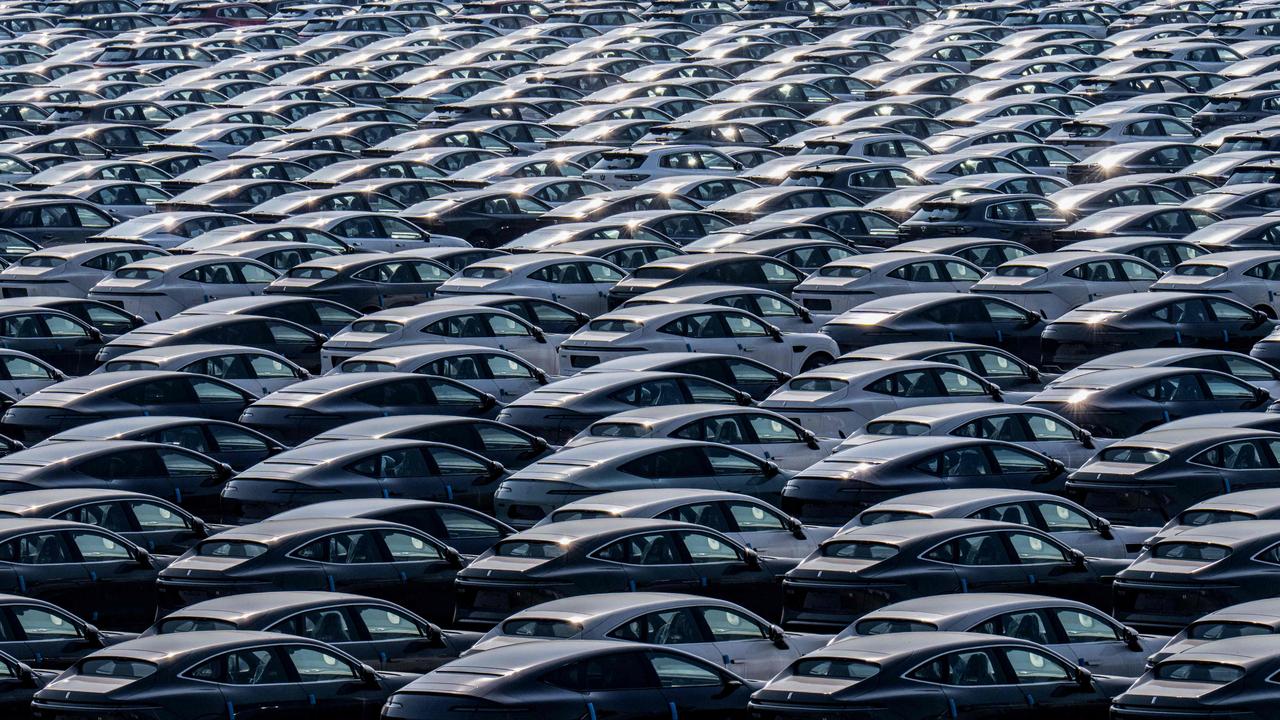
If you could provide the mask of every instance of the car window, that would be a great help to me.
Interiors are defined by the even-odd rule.
[[[1011,637],[1041,644],[1048,644],[1056,642],[1056,637],[1050,632],[1050,625],[1040,611],[1029,610],[1018,612],[1006,613],[990,619],[969,630],[973,632]]]
[[[648,652],[648,656],[653,669],[657,676],[660,687],[669,688],[721,686],[724,681],[720,674],[709,668],[685,658],[658,652]]]
[[[127,560],[133,557],[129,549],[118,541],[104,534],[79,531],[72,531],[68,533],[78,552],[85,562],[96,562],[116,560]]]
[[[1104,641],[1109,642],[1122,640],[1120,633],[1114,625],[1092,612],[1075,608],[1064,608],[1051,611],[1058,621],[1069,643],[1083,643]]]
[[[35,640],[59,638],[81,638],[81,632],[78,626],[67,616],[37,606],[10,606],[10,610],[19,627],[28,640]]]
[[[359,679],[359,673],[354,665],[332,653],[314,647],[288,647],[285,652],[295,668],[299,681],[303,683],[350,681]]]
[[[403,613],[379,606],[360,607],[356,611],[356,615],[365,628],[370,640],[375,641],[417,637],[424,637],[428,635],[427,629],[420,624]]]
[[[731,532],[732,530],[723,512],[719,503],[708,501],[709,502],[693,503],[671,509],[659,514],[656,518],[691,523],[714,529],[723,532]]]
[[[353,626],[346,612],[340,608],[325,608],[298,614],[271,627],[270,631],[278,632],[305,637],[329,643],[352,642],[360,639],[359,634]]]
[[[684,560],[673,539],[667,532],[632,536],[611,544],[596,553],[594,557],[610,561],[636,565],[662,565],[683,564]]]
[[[379,545],[372,533],[363,532],[336,534],[307,544],[295,552],[295,556],[301,559],[326,563],[345,564],[361,564],[385,562]]]
[[[738,527],[739,532],[783,531],[788,529],[788,523],[774,511],[755,503],[744,501],[728,501],[723,504]]]
[[[1072,682],[1074,675],[1062,663],[1038,651],[1020,648],[1000,648],[1014,674],[1016,681],[1020,684],[1029,684],[1049,682]]]
[[[681,543],[690,557],[690,561],[696,564],[707,563],[734,562],[742,559],[736,548],[713,536],[703,533],[688,531],[684,531],[677,534]]]
[[[1029,564],[1049,562],[1066,562],[1068,558],[1061,549],[1039,537],[1025,533],[1014,532],[1007,535],[1016,556],[1023,564]]]
[[[703,607],[697,609],[710,632],[713,640],[718,642],[767,639],[769,633],[767,629],[759,623],[741,613],[722,607]]]
[[[956,686],[990,686],[1010,683],[1002,666],[987,650],[974,650],[951,653],[926,663],[910,673],[909,677],[926,682]]]
[[[608,634],[611,638],[661,645],[699,643],[710,642],[692,608],[675,608],[673,609],[648,613],[623,624]]]

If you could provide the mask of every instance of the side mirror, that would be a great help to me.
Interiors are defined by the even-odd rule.
[[[989,384],[988,390],[993,400],[997,402],[1003,402],[1004,399],[1003,392],[999,387],[993,384]]]
[[[444,554],[446,559],[451,566],[457,568],[461,568],[465,566],[465,562],[461,554],[456,550],[452,548],[446,548]]]
[[[40,687],[40,683],[38,677],[31,667],[23,663],[19,663],[17,671],[19,680],[24,688],[36,688]]]
[[[808,430],[804,430],[802,435],[807,446],[811,449],[818,450],[820,447],[816,434]]]
[[[491,409],[497,405],[497,400],[492,394],[484,393],[481,401],[480,408],[481,411],[485,411]]]
[[[737,395],[737,401],[740,406],[751,406],[754,401],[751,395],[745,392],[739,391]]]
[[[154,568],[154,560],[151,554],[143,548],[137,548],[135,558],[139,565],[145,568]]]
[[[761,567],[760,557],[756,551],[749,549],[745,550],[744,562],[750,569],[760,569]]]
[[[542,329],[537,327],[532,327],[532,335],[535,340],[540,343],[546,343],[547,341],[545,333]]]
[[[1105,539],[1114,539],[1114,534],[1112,530],[1112,523],[1108,520],[1104,518],[1097,518],[1097,531],[1100,536]]]
[[[105,638],[101,631],[95,626],[91,624],[86,624],[83,629],[83,633],[85,638],[88,643],[96,647],[101,648],[106,646]]]
[[[1077,668],[1076,673],[1076,681],[1079,686],[1084,689],[1091,689],[1093,686],[1093,677],[1091,672],[1083,668]]]
[[[787,527],[795,539],[804,540],[807,538],[804,532],[804,527],[801,521],[790,516],[786,521]]]
[[[1069,552],[1069,556],[1073,566],[1077,569],[1084,569],[1086,566],[1086,556],[1080,550],[1072,548]]]
[[[203,520],[203,519],[192,517],[193,529],[197,535],[203,538],[207,538],[213,534],[212,530],[206,521]]]
[[[505,467],[502,463],[495,461],[491,461],[488,466],[488,477],[491,481],[496,480],[504,475],[507,471]]]
[[[544,438],[540,436],[534,436],[532,442],[532,448],[534,452],[543,452],[550,448],[550,443]]]
[[[806,323],[813,323],[813,318],[812,314],[808,308],[803,307],[799,307],[798,310],[799,317]]]
[[[1051,477],[1057,477],[1066,472],[1066,466],[1062,461],[1055,459],[1051,459]]]
[[[236,473],[233,467],[226,463],[218,463],[217,469],[219,478],[228,479],[233,477]]]
[[[360,679],[367,685],[371,687],[379,687],[381,684],[381,679],[376,670],[367,664],[361,664],[359,669]]]
[[[1127,648],[1136,652],[1145,651],[1141,641],[1140,634],[1133,628],[1126,626],[1123,629],[1123,637]]]
[[[781,627],[776,625],[770,625],[767,632],[769,640],[779,649],[788,649],[788,645],[785,638],[785,633]]]
[[[770,335],[774,341],[780,343],[784,341],[783,335],[780,329],[774,326],[767,326]]]
[[[1040,370],[1036,367],[1032,366],[1028,366],[1028,378],[1031,382],[1038,383],[1042,382],[1043,376]]]
[[[534,376],[537,381],[540,385],[546,385],[548,382],[548,377],[544,370],[538,369],[534,369]]]
[[[766,478],[773,478],[782,472],[780,468],[774,461],[766,461],[765,464],[764,474]]]
[[[1087,449],[1095,449],[1095,445],[1092,433],[1086,430],[1081,430],[1080,433],[1079,440],[1082,446]]]
[[[103,342],[103,336],[102,332],[98,329],[91,326],[88,330],[88,334],[91,340],[97,342]]]

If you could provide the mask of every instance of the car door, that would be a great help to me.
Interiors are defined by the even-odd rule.
[[[1017,684],[1016,691],[1025,694],[1026,704],[1020,712],[1012,712],[1005,717],[1025,717],[1040,720],[1072,720],[1098,713],[1105,713],[1109,705],[1108,699],[1096,690],[1077,681],[1075,668],[1070,668],[1048,653],[1025,647],[1002,647],[994,649],[1006,665],[1007,671]]]
[[[673,653],[656,650],[650,650],[645,653],[668,705],[670,717],[688,720],[718,720],[731,716],[740,708],[745,697],[745,691],[741,690],[741,680],[718,671],[715,666]]]
[[[582,704],[579,716],[599,720],[650,720],[669,717],[673,714],[644,651],[620,645],[618,650],[596,654],[585,659],[563,665],[550,671],[543,681],[556,688],[575,694]],[[569,707],[569,712],[576,712],[576,708]]]
[[[803,354],[794,352],[791,344],[786,342],[782,334],[765,326],[761,321],[743,312],[725,311],[720,314],[728,334],[736,345],[736,352],[731,349],[729,353],[753,358],[771,367],[794,374],[800,372],[800,366],[805,357]]]
[[[78,556],[90,581],[80,592],[88,596],[95,609],[86,616],[92,622],[102,622],[110,627],[137,630],[145,627],[153,620],[156,603],[155,583],[157,571],[150,557],[118,536],[112,536],[100,531],[75,529],[63,532],[69,545]]]
[[[493,395],[502,403],[508,403],[543,385],[546,377],[545,373],[537,369],[520,359],[503,355],[487,353],[478,353],[469,357],[480,366],[481,373],[487,380],[485,391]]]
[[[473,506],[489,505],[494,487],[502,474],[500,470],[491,466],[486,458],[463,451],[440,447],[432,447],[423,450],[429,464],[431,473],[443,490],[443,499]]]
[[[175,501],[198,516],[214,513],[217,508],[223,483],[231,474],[201,455],[179,448],[165,448],[156,450],[164,469],[164,474]]]
[[[1077,562],[1068,548],[1046,535],[1029,530],[1005,532],[1005,540],[1009,543],[1011,552],[1024,571],[1031,592],[1069,598],[1096,605],[1103,605],[1110,600],[1110,589],[1103,586],[1083,562]]]
[[[725,668],[736,674],[755,679],[765,679],[773,677],[789,662],[801,655],[793,646],[771,640],[772,630],[759,619],[728,607],[718,606],[700,606],[692,609],[698,616],[710,637]]]
[[[4,607],[2,611],[7,617],[8,625],[18,631],[25,651],[12,653],[18,659],[37,667],[63,669],[69,667],[85,655],[101,646],[100,642],[89,638],[84,624],[73,619],[68,615],[46,606],[31,604],[12,604]]]
[[[706,445],[698,448],[705,456],[710,467],[716,488],[724,491],[742,493],[772,501],[778,501],[786,478],[775,466],[763,463],[758,459],[734,448],[714,445]]]
[[[451,647],[442,634],[425,621],[399,608],[376,604],[349,605],[346,610],[355,620],[355,629],[361,634],[362,640],[340,648],[380,670],[411,672],[426,672],[457,657],[457,650]]]
[[[1128,553],[1123,540],[1116,538],[1108,538],[1101,532],[1097,521],[1083,514],[1076,508],[1061,501],[1045,500],[1026,503],[1030,517],[1029,525],[1041,528],[1070,548],[1078,549],[1090,557],[1125,557]]]
[[[370,596],[396,601],[403,593],[403,581],[385,553],[382,543],[374,532],[368,530],[336,533],[312,541],[290,554],[300,560],[318,563],[323,573],[323,582],[330,590]]]
[[[240,650],[215,657],[186,672],[186,676],[197,681],[216,683],[229,708],[234,708],[236,720],[276,720],[280,718],[301,718],[305,710],[315,711],[309,705],[307,696],[300,683],[295,681],[291,666],[287,664],[278,647],[263,646]]]
[[[126,536],[152,553],[170,555],[181,555],[197,541],[204,538],[206,533],[198,529],[194,519],[178,508],[158,501],[128,499],[119,502],[131,518],[136,529]]]
[[[459,565],[456,554],[452,557],[446,556],[446,550],[421,533],[407,530],[378,530],[377,536],[390,562],[390,571],[393,575],[390,597],[383,597],[422,614],[429,620],[443,625],[453,621],[453,581]]]
[[[0,343],[7,349],[17,350],[36,355],[63,372],[73,375],[82,374],[81,359],[68,341],[55,341],[49,337],[49,330],[41,317],[41,313],[32,313],[10,314],[0,319]]]
[[[386,692],[380,684],[367,682],[356,664],[330,650],[310,645],[286,645],[282,649],[296,676],[304,704],[297,714],[286,717],[315,717],[316,708],[321,708],[322,717],[342,718],[348,720],[375,720],[385,700]]]
[[[815,549],[818,541],[807,539],[792,521],[762,503],[749,500],[729,500],[721,503],[730,523],[730,529],[725,533],[734,539],[766,556],[803,558]]]
[[[929,661],[910,673],[909,678],[941,687],[952,710],[952,717],[968,720],[1030,720],[1027,700],[1010,678],[1001,659],[991,651],[981,648],[973,648],[947,654]]]
[[[633,591],[692,593],[699,585],[699,580],[679,548],[677,539],[670,533],[641,533],[618,540],[596,553],[595,557],[600,560],[619,564],[624,568],[629,588]]]
[[[231,425],[217,423],[206,425],[206,430],[213,443],[208,454],[229,465],[237,471],[243,470],[269,457],[282,449],[271,441],[246,429]]]
[[[554,374],[558,368],[558,352],[555,344],[549,342],[549,338],[518,318],[499,313],[485,313],[482,317],[498,348],[515,354],[527,360],[536,367],[544,369]]]
[[[1270,450],[1275,444],[1260,440],[1241,440],[1217,444],[1203,451],[1188,461],[1192,481],[1208,482],[1203,486],[1207,489],[1220,486],[1223,492],[1241,491],[1253,489],[1274,487],[1276,483],[1277,464]]]
[[[1028,574],[1013,554],[1002,533],[985,532],[965,535],[942,544],[925,554],[925,558],[953,565],[959,579],[962,592],[1033,592]]]
[[[692,592],[731,601],[762,614],[774,614],[780,606],[782,588],[771,571],[762,565],[755,556],[726,538],[708,531],[680,530],[672,533],[697,579],[697,585]]]
[[[88,573],[61,532],[43,531],[23,535],[0,544],[0,563],[8,569],[6,583],[8,592],[39,598],[91,620],[97,611],[94,600],[85,590],[90,581]]]
[[[671,646],[715,663],[727,662],[708,633],[694,607],[672,607],[640,615],[623,623],[608,633],[608,638],[632,642]]]
[[[62,377],[56,369],[33,358],[29,358],[18,355],[0,355],[0,373],[3,377],[3,381],[0,385],[5,393],[19,399],[59,381]]]

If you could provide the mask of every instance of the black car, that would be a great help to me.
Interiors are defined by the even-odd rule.
[[[125,440],[176,445],[198,453],[238,471],[243,470],[283,450],[283,446],[262,434],[232,422],[191,417],[145,415],[94,422],[57,433],[46,439],[44,443],[55,443],[108,440]]]
[[[120,716],[120,708],[146,707],[146,718],[157,720],[224,717],[233,712],[237,718],[307,717],[316,720],[376,720],[387,697],[410,681],[414,675],[377,671],[330,645],[301,637],[259,632],[214,631],[170,634],[137,639],[90,654],[37,693],[31,709],[34,720],[90,720]]]
[[[1116,576],[1113,588],[1114,615],[1122,622],[1153,631],[1176,631],[1205,614],[1245,601],[1275,597],[1280,574],[1280,520],[1248,520],[1220,523],[1194,528],[1155,543],[1129,567]]]
[[[1280,668],[1280,638],[1272,633],[1254,636],[1233,637],[1206,643],[1162,659],[1125,691],[1114,698],[1111,717],[1115,720],[1135,720],[1141,718],[1212,717],[1215,713],[1222,717],[1265,718],[1274,710],[1276,673]]]
[[[954,718],[958,720],[1075,718],[1079,720],[1106,720],[1110,697],[1126,687],[1128,680],[1095,679],[1088,670],[1038,644],[1021,639],[966,632],[909,632],[838,640],[793,662],[753,696],[750,705],[753,720],[809,719],[819,717],[876,718],[883,720],[915,720],[921,718]]]
[[[406,439],[448,444],[459,447],[500,463],[509,470],[516,470],[551,454],[552,448],[545,439],[503,423],[487,419],[446,415],[399,415],[394,417],[381,417],[349,423],[318,434],[303,445],[341,440],[376,439]]]
[[[0,497],[0,518],[17,517],[44,518],[73,521],[97,526],[115,533],[152,553],[180,555],[196,542],[207,537],[218,529],[175,504],[156,496],[119,489],[69,488],[8,492]]]
[[[104,363],[129,352],[181,345],[203,344],[216,345],[235,345],[268,348],[311,372],[318,372],[320,364],[320,348],[326,336],[289,321],[246,314],[213,315],[179,315],[156,321],[112,340],[97,353],[97,361]]]
[[[31,700],[37,691],[55,678],[58,673],[54,671],[41,671],[35,670],[4,652],[0,652],[0,712],[6,717],[15,720],[28,720],[31,716]]]
[[[279,590],[304,590],[354,593],[395,602],[436,623],[450,623],[453,616],[453,578],[463,563],[460,553],[437,540],[407,526],[376,520],[341,518],[316,518],[295,520],[267,521],[226,530],[204,541],[174,561],[160,576],[156,583],[159,610],[166,612],[220,596]]]
[[[88,373],[96,366],[95,358],[103,346],[104,339],[101,331],[66,312],[52,309],[16,305],[0,308],[0,347],[32,353],[67,374],[76,375]]]
[[[625,518],[611,518],[568,521],[530,529],[507,537],[457,574],[457,622],[464,626],[491,627],[516,611],[556,598],[593,593],[635,591],[680,592],[712,596],[736,602],[766,617],[776,616],[779,606],[779,577],[797,562],[793,559],[763,557],[718,532],[699,525],[675,521]]]
[[[426,230],[462,237],[475,246],[486,248],[497,247],[537,227],[540,216],[552,208],[541,201],[512,190],[470,190],[442,194],[412,205],[400,212],[398,216],[414,223]]]
[[[465,556],[477,556],[516,530],[482,512],[453,503],[395,498],[370,498],[347,500],[328,500],[289,510],[272,516],[274,520],[313,518],[359,518],[389,521],[415,528],[453,547]]]
[[[1037,363],[1040,354],[1041,332],[1046,323],[1039,315],[1004,299],[967,293],[922,292],[897,295],[865,302],[838,316],[823,326],[822,332],[835,339],[842,354],[881,344],[920,341],[941,341],[974,343],[1003,348],[1027,363]]]
[[[1098,437],[1124,438],[1153,428],[1163,423],[1191,416],[1219,413],[1261,410],[1272,402],[1270,394],[1265,390],[1218,371],[1175,367],[1142,367],[1099,371],[1057,382],[1026,400],[1024,404],[1053,411]]]
[[[239,422],[288,443],[296,444],[351,421],[391,415],[438,414],[492,419],[501,408],[496,399],[463,383],[443,377],[411,373],[382,372],[378,373],[346,373],[321,377],[295,383],[264,397],[245,408]]]
[[[782,619],[786,628],[828,630],[843,628],[864,613],[898,601],[929,595],[963,592],[1029,592],[1081,601],[1098,607],[1107,603],[1111,578],[1130,561],[1092,558],[1064,545],[1050,535],[1027,526],[988,520],[932,518],[901,520],[847,530],[823,542],[816,551],[783,577],[784,603]]]
[[[295,266],[265,288],[264,293],[327,299],[368,314],[383,309],[413,305],[429,299],[437,287],[452,275],[453,271],[441,263],[424,258],[404,257],[382,253],[356,253],[315,259]]]
[[[1068,478],[1065,495],[1112,520],[1126,524],[1157,525],[1176,518],[1195,503],[1227,493],[1280,487],[1280,433],[1243,428],[1218,428],[1162,429],[1153,430],[1129,437],[1107,447]],[[1246,519],[1250,515],[1227,513],[1234,519]]]
[[[135,633],[102,630],[54,604],[21,595],[0,594],[0,622],[6,629],[0,640],[0,658],[7,657],[37,668],[57,670],[65,669],[89,653],[135,638]],[[0,710],[5,709],[4,701],[0,700]]]
[[[581,372],[586,375],[624,371],[681,373],[703,377],[746,392],[755,400],[762,400],[789,380],[791,376],[755,359],[726,354],[697,352],[666,352],[662,353],[642,353],[604,361]]]
[[[1234,300],[1202,294],[1175,292],[1139,292],[1113,296],[1089,302],[1065,313],[1044,327],[1041,337],[1041,366],[1067,369],[1114,352],[1149,347],[1199,347],[1229,350],[1246,353],[1277,326],[1265,313]]]
[[[266,317],[289,321],[320,335],[331,335],[358,319],[360,314],[346,305],[330,300],[303,296],[270,295],[243,297],[212,301],[183,310],[181,316],[249,315]]]
[[[95,526],[63,520],[12,518],[0,520],[0,592],[22,595],[52,603],[92,622],[126,630],[139,630],[151,622],[156,604],[155,581],[158,571],[172,560],[172,556],[154,556],[120,536]]]
[[[641,266],[609,290],[608,301],[610,310],[638,295],[655,290],[694,285],[726,285],[745,286],[774,291],[786,295],[803,280],[805,274],[786,263],[772,258],[723,253],[675,256]]]
[[[978,236],[1002,239],[1021,243],[1039,252],[1050,251],[1055,230],[1067,227],[1067,220],[1052,203],[1041,196],[1032,194],[1003,194],[969,193],[958,191],[949,197],[923,202],[917,212],[898,226],[898,237],[904,241],[935,237],[960,236]]]
[[[143,633],[143,637],[171,634],[229,630],[274,632],[303,637],[329,644],[380,670],[411,672],[427,672],[459,656],[481,637],[477,632],[444,630],[392,602],[344,593],[295,591],[291,592],[261,592],[206,600],[168,614]]]

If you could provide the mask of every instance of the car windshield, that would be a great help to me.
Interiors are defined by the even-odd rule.
[[[565,555],[565,547],[558,543],[547,541],[513,540],[499,543],[493,549],[493,554],[500,557],[508,557],[538,559],[553,559]]]
[[[860,661],[838,658],[822,658],[805,658],[798,661],[792,666],[792,675],[800,677],[816,677],[842,679],[858,681],[874,677],[879,671],[879,666],[874,664]]]
[[[889,544],[858,541],[834,541],[824,544],[821,549],[823,556],[848,559],[879,561],[890,559],[898,553],[898,549]]]
[[[79,666],[79,675],[127,679],[139,679],[147,677],[157,672],[158,668],[156,664],[132,659],[108,657],[94,657],[83,660]]]
[[[1189,542],[1163,542],[1153,546],[1151,553],[1152,557],[1160,559],[1181,560],[1195,562],[1215,562],[1221,560],[1231,554],[1231,549],[1225,546],[1207,543]]]
[[[1116,446],[1104,450],[1100,456],[1101,461],[1118,463],[1144,465],[1153,465],[1169,459],[1170,454],[1166,452],[1148,448],[1120,446]]]
[[[1154,675],[1156,679],[1178,682],[1223,685],[1243,678],[1245,673],[1243,669],[1235,666],[1205,662],[1166,662],[1157,665],[1154,671]]]
[[[1191,639],[1212,641],[1246,636],[1276,634],[1276,629],[1266,625],[1243,622],[1208,621],[1194,623],[1187,629],[1187,637]]]
[[[208,557],[238,558],[245,559],[257,557],[265,553],[269,548],[265,545],[260,543],[234,540],[210,540],[200,544],[197,549],[197,555]]]

